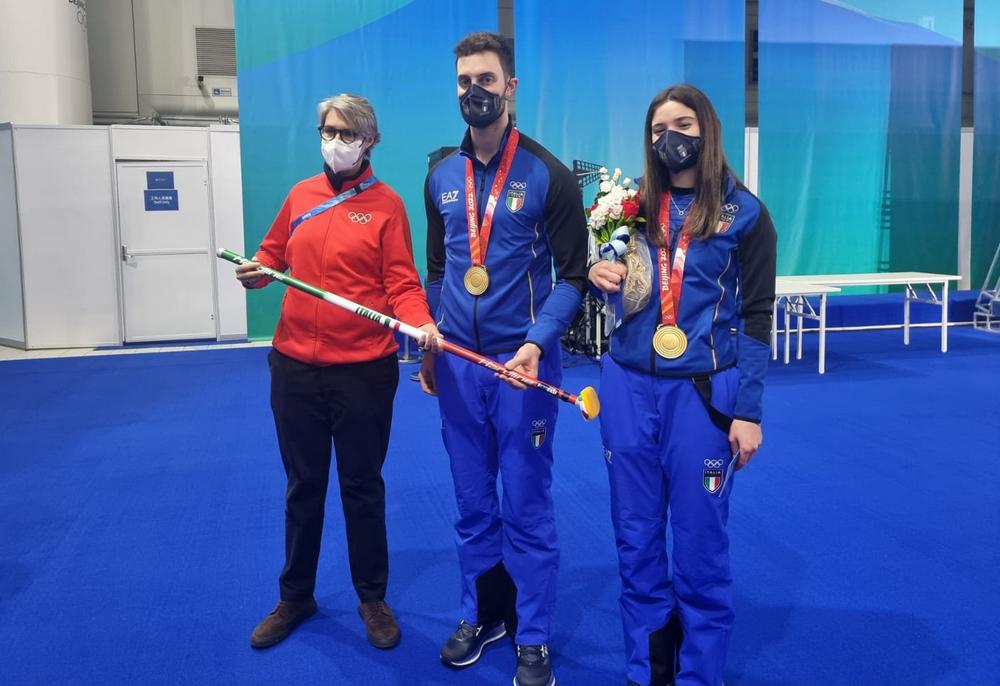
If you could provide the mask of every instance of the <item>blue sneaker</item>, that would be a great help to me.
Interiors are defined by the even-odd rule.
[[[462,620],[456,631],[448,638],[441,651],[440,656],[441,661],[446,665],[453,668],[463,668],[474,664],[480,657],[484,648],[489,644],[503,638],[506,634],[506,629],[502,621],[490,626],[473,626]]]
[[[513,681],[513,686],[555,686],[556,680],[551,667],[548,648],[546,644],[536,645],[523,645],[517,644],[518,663],[517,672]]]

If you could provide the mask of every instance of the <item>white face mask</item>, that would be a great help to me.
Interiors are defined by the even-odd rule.
[[[321,144],[322,157],[334,172],[340,174],[351,170],[359,161],[363,153],[363,143],[361,138],[350,144],[342,142],[339,137],[329,141],[323,140]]]

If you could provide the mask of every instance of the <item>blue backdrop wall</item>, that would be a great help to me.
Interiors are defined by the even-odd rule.
[[[903,270],[957,272],[958,184],[960,143],[962,3],[955,0],[855,0],[850,4],[820,0],[759,0],[759,192],[773,214],[779,235],[779,273]],[[375,172],[402,194],[411,218],[417,269],[424,271],[425,225],[422,192],[428,152],[459,143],[464,127],[457,110],[452,46],[470,30],[497,30],[497,3],[450,0],[305,0],[285,4],[235,0],[247,246],[257,246],[292,183],[321,169],[315,105],[328,94],[346,91],[364,94],[374,103],[384,138],[374,156]],[[696,84],[710,96],[722,119],[727,156],[739,175],[744,167],[746,59],[744,0],[678,0],[669,4],[639,3],[615,12],[595,0],[516,2],[514,15],[518,126],[570,166],[574,158],[622,168],[629,177],[642,172],[642,125],[648,101],[662,88],[681,81]],[[978,287],[1000,234],[1000,5],[977,2],[974,209],[972,247],[973,286]],[[251,338],[271,336],[282,290],[249,293],[248,318]]]
[[[913,2],[854,2],[850,5],[814,0],[760,0],[759,132],[760,192],[772,212],[779,235],[779,274],[794,274],[915,270],[955,273],[957,260],[958,185],[961,114],[961,43],[962,3],[945,0]]]
[[[700,87],[712,101],[722,121],[725,149],[731,166],[742,177],[744,161],[745,91],[744,53],[745,17],[743,0],[684,0],[668,3],[635,3],[610,12],[607,3],[590,0],[553,0],[518,3],[515,9],[516,66],[520,79],[517,102],[518,128],[540,141],[569,166],[576,159],[622,168],[626,176],[639,176],[642,171],[644,145],[642,130],[647,106],[657,92],[675,83],[688,82]],[[591,188],[584,199],[590,201],[595,190]]]
[[[980,289],[1000,240],[1000,2],[977,2],[975,22],[974,109],[974,129],[973,218],[971,253],[972,287]]]
[[[289,188],[298,180],[322,171],[320,140],[316,131],[318,102],[335,93],[353,92],[371,99],[384,137],[372,156],[375,173],[403,197],[413,228],[416,263],[422,273],[425,264],[423,186],[429,152],[442,146],[459,144],[464,128],[457,106],[453,46],[464,34],[478,29],[497,30],[496,3],[468,3],[460,0],[299,0],[294,3],[235,0],[246,250],[254,250],[276,214]],[[248,326],[250,338],[269,338],[273,332],[283,291],[277,287],[248,293]]]

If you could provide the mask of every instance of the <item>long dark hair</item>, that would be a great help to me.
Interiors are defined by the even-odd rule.
[[[640,193],[644,216],[647,220],[647,234],[652,243],[659,246],[666,246],[666,238],[658,222],[660,198],[670,185],[670,174],[651,145],[653,116],[657,109],[667,101],[676,101],[693,110],[697,117],[701,138],[701,148],[696,169],[695,196],[688,224],[689,230],[695,240],[707,239],[715,234],[729,174],[738,181],[727,162],[722,144],[721,123],[708,97],[696,87],[686,84],[678,84],[661,91],[652,100],[647,111],[643,133],[643,145],[645,152],[644,173]]]

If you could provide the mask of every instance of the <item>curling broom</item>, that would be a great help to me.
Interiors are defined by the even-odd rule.
[[[575,395],[542,381],[508,369],[496,361],[448,341],[440,339],[442,350],[468,360],[504,377],[517,381],[529,387],[538,389],[576,406],[581,412],[585,420],[591,420],[599,416],[600,402],[595,390],[588,386]],[[423,344],[429,334],[417,328],[381,313],[367,308],[352,301],[260,264],[258,269],[262,274],[282,283],[307,293],[395,331],[399,331]],[[250,259],[225,249],[218,249],[217,256],[238,265],[252,263]]]

